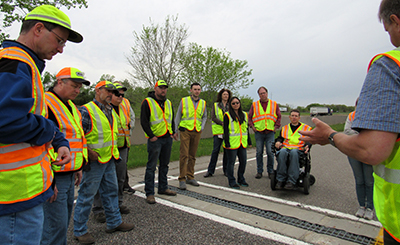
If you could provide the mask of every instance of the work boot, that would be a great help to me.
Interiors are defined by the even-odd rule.
[[[291,190],[293,190],[295,187],[296,186],[292,183],[288,181],[284,187],[284,189]]]
[[[256,179],[258,179],[262,178],[262,173],[257,173],[255,176]]]
[[[172,196],[176,196],[176,192],[169,189],[164,190],[166,191],[158,191],[158,194]]]
[[[93,244],[95,243],[95,239],[94,238],[90,233],[87,233],[81,236],[74,236],[74,239],[78,240],[80,244]]]
[[[112,229],[106,229],[107,234],[108,233],[112,233],[117,231],[126,232],[131,230],[134,229],[134,225],[132,224],[127,223],[123,222],[120,225]]]
[[[186,190],[186,185],[185,181],[179,181],[179,189],[184,190]]]
[[[149,204],[155,204],[156,203],[154,195],[150,195],[146,197],[146,202]]]
[[[125,207],[127,206],[122,205],[118,208],[120,209],[120,213],[123,214],[129,214],[130,212],[129,208]]]
[[[105,223],[106,221],[106,217],[104,213],[102,212],[100,213],[98,213],[94,215],[94,220],[95,218],[96,222],[101,223]]]

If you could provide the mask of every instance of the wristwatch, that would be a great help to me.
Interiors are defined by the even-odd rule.
[[[336,147],[333,137],[337,134],[338,134],[338,132],[334,132],[330,134],[328,138],[329,141],[332,146]]]

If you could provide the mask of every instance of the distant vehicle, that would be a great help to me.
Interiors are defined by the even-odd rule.
[[[310,115],[313,116],[317,116],[332,115],[332,110],[330,108],[326,107],[311,107],[310,110]]]
[[[287,112],[287,107],[281,107],[279,108],[281,112]]]

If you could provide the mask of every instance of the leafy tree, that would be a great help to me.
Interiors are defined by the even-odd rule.
[[[201,83],[203,91],[208,91],[208,93],[202,93],[202,97],[207,101],[215,101],[218,91],[223,88],[228,88],[233,92],[246,88],[253,83],[253,79],[248,78],[252,73],[252,69],[247,70],[248,64],[247,60],[236,60],[230,57],[230,51],[216,49],[212,47],[203,48],[202,46],[192,42],[180,61],[184,68],[180,74],[179,78],[182,83],[188,86],[195,81]]]
[[[171,16],[167,16],[164,25],[155,24],[150,20],[150,26],[143,26],[141,33],[134,32],[134,45],[131,49],[131,55],[127,57],[127,59],[133,70],[130,74],[135,80],[142,83],[147,87],[153,87],[156,82],[161,79],[166,81],[170,85],[174,85],[176,77],[177,77],[182,69],[182,65],[178,62],[180,57],[184,51],[184,43],[188,36],[188,28],[184,25],[178,26],[177,21],[178,17]]]
[[[62,6],[66,7],[68,9],[77,7],[80,8],[84,7],[87,8],[88,6],[86,0],[1,0],[0,9],[2,14],[3,20],[2,26],[0,30],[0,42],[7,38],[9,38],[9,34],[6,34],[4,28],[10,27],[15,21],[21,21],[25,17],[27,13],[34,9],[36,7],[45,4],[53,5],[59,8]]]
[[[42,82],[44,90],[44,91],[48,91],[50,88],[50,87],[54,86],[54,85],[56,81],[56,75],[54,74],[52,74],[46,71],[42,77]]]
[[[117,81],[114,75],[106,74],[104,74],[100,77],[99,81],[108,81],[113,82]]]
[[[240,97],[239,97],[241,101],[241,105],[243,110],[247,112],[249,111],[253,102],[252,96],[251,98],[249,95],[244,95]]]

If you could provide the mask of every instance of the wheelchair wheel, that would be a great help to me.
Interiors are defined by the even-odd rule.
[[[270,182],[271,188],[274,192],[276,189],[276,182],[277,184],[276,177],[276,173],[274,170],[271,174],[270,172]]]
[[[310,175],[311,174],[307,173],[304,178],[303,182],[304,194],[308,195],[309,194],[310,182]]]
[[[316,178],[312,175],[310,175],[310,186],[314,185],[316,181]]]

